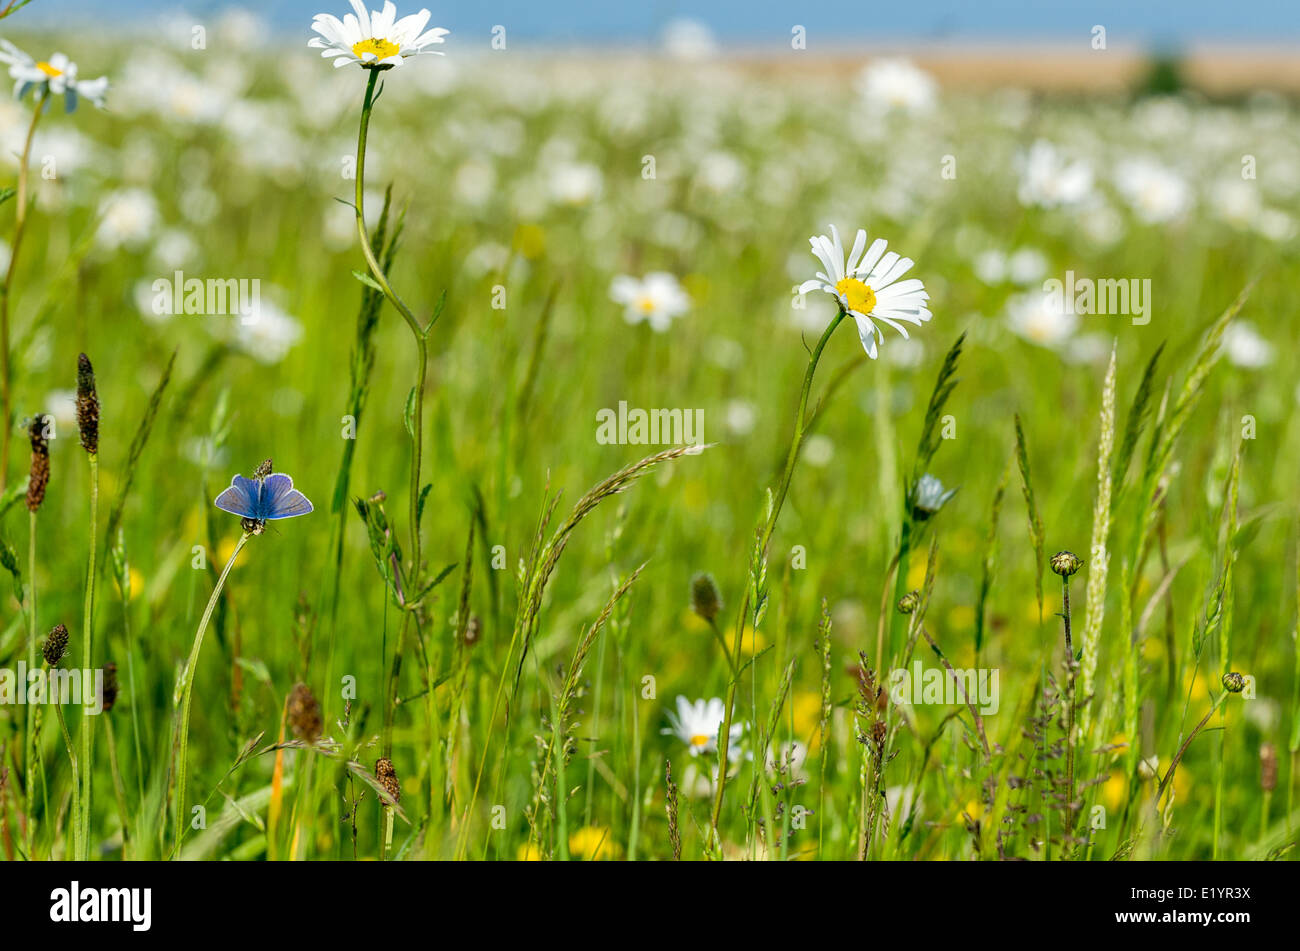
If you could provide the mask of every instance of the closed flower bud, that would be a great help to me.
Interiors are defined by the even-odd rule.
[[[400,801],[400,786],[395,769],[391,760],[387,757],[382,757],[376,761],[375,775],[380,784],[395,804]]]
[[[920,602],[920,595],[918,591],[914,590],[904,595],[897,603],[896,607],[901,614],[908,615],[914,613]]]
[[[1083,566],[1083,561],[1070,551],[1061,551],[1051,557],[1050,564],[1052,571],[1064,578],[1068,578],[1077,572]]]
[[[698,573],[693,577],[691,585],[691,605],[694,612],[706,621],[712,622],[720,612],[722,604],[720,594],[715,582],[711,575],[707,573]]]
[[[26,502],[29,512],[36,512],[44,500],[50,475],[49,447],[45,432],[45,417],[37,415],[31,422],[29,428],[29,436],[32,454]]]
[[[56,667],[66,652],[69,636],[66,626],[60,623],[53,628],[48,635],[43,646],[42,653],[45,662],[51,667]]]
[[[78,358],[76,409],[81,446],[90,454],[97,454],[99,442],[99,418],[100,408],[96,390],[94,370],[86,354],[82,353]]]
[[[1231,693],[1241,693],[1244,689],[1246,685],[1246,678],[1241,673],[1233,671],[1223,675],[1222,682],[1225,689]]]

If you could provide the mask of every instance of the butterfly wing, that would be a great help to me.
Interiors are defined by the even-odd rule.
[[[241,475],[235,475],[229,487],[219,494],[214,503],[216,507],[228,513],[245,517],[257,517],[259,488],[256,482]]]
[[[257,518],[266,520],[286,518],[307,514],[313,511],[312,503],[299,491],[293,487],[292,477],[283,473],[276,473],[266,477],[261,486]]]

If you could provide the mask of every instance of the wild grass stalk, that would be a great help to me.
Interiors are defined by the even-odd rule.
[[[186,665],[182,670],[173,699],[179,710],[176,750],[174,819],[175,843],[172,854],[173,859],[180,859],[187,819],[188,810],[186,800],[187,758],[191,704],[198,660],[207,627],[230,572],[243,547],[252,536],[251,532],[243,531],[215,586],[199,623]]]
[[[1085,705],[1081,729],[1085,739],[1091,735],[1092,705],[1087,702],[1093,693],[1093,680],[1098,660],[1105,607],[1109,560],[1109,548],[1112,478],[1112,452],[1114,447],[1117,343],[1112,350],[1103,388],[1097,454],[1097,481],[1089,559],[1089,567],[1086,594],[1086,613],[1081,648],[1081,690]],[[1128,649],[1130,638],[1125,638],[1124,646]]]
[[[12,196],[15,201],[15,220],[9,252],[9,259],[0,293],[0,387],[3,405],[2,432],[0,436],[0,489],[7,488],[13,413],[10,337],[11,310],[14,293],[14,283],[27,223],[29,204],[30,157],[36,129],[50,94],[47,85],[36,99],[19,161],[17,186],[15,191],[0,197],[0,202]]]
[[[90,476],[88,560],[83,615],[83,670],[93,669],[92,655],[93,619],[96,578],[97,518],[99,487],[98,464],[100,410],[93,367],[84,352],[78,358],[76,406],[80,443],[87,454]],[[80,825],[80,852],[76,857],[80,862],[88,859],[93,771],[92,748],[94,718],[84,706],[82,720],[78,733],[82,785],[73,820]]]
[[[46,494],[51,472],[46,418],[39,415],[33,418],[29,426],[29,439],[31,450],[31,462],[26,493],[26,506],[29,512],[27,613],[28,617],[28,670],[36,670],[38,615],[36,585],[37,547],[37,516]],[[24,790],[26,818],[26,851],[29,859],[34,856],[34,842],[36,821],[34,807],[38,752],[36,723],[38,709],[28,706],[25,710]]]

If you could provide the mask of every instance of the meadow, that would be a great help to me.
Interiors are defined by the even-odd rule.
[[[1300,117],[1295,100],[1270,92],[1212,99],[1191,89],[1072,96],[940,87],[904,60],[865,57],[859,71],[796,78],[683,46],[659,55],[498,50],[476,37],[388,70],[332,66],[301,35],[275,36],[241,15],[203,24],[167,20],[147,34],[24,31],[22,9],[0,20],[0,35],[38,59],[62,49],[88,78],[108,76],[103,108],[35,90],[0,105],[4,193],[9,436],[0,507],[0,670],[36,667],[59,623],[69,638],[60,668],[114,669],[107,709],[0,703],[0,852],[6,859],[1091,860],[1292,858],[1300,829],[1295,770],[1300,744],[1296,475],[1300,470],[1300,390],[1284,356],[1297,344]],[[860,339],[836,295],[799,287],[824,268],[808,244],[834,224],[847,249],[860,227],[912,261],[932,318]],[[235,475],[265,480],[265,459],[314,505],[310,515],[259,522],[213,505]],[[185,313],[186,280],[220,281],[224,306],[205,291]],[[28,501],[40,463],[47,451],[49,479],[34,513]],[[691,443],[674,444],[674,419],[698,420]],[[628,413],[663,423],[641,434]]]

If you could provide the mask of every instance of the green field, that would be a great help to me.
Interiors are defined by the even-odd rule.
[[[1,521],[0,669],[18,670],[61,622],[71,638],[62,668],[116,666],[117,702],[103,715],[0,703],[0,850],[6,858],[407,859],[1254,859],[1289,857],[1300,833],[1295,770],[1300,733],[1296,606],[1300,391],[1284,355],[1298,344],[1300,117],[1295,102],[1268,93],[1215,102],[1190,91],[1102,99],[936,90],[910,74],[805,78],[711,62],[502,51],[420,57],[390,71],[330,67],[298,34],[260,44],[236,21],[150,38],[25,34],[20,10],[0,32],[34,57],[59,48],[109,84],[105,109],[47,102],[30,145],[20,252],[8,285],[9,443]],[[832,295],[794,290],[821,269],[807,242],[834,223],[847,245],[859,227],[913,260],[934,317],[904,338],[884,324],[876,360],[863,347]],[[244,532],[213,498],[269,457],[316,508],[248,536],[215,602],[208,601]],[[621,407],[701,412],[703,451],[604,436]],[[163,313],[178,277],[258,283],[259,315]],[[1071,275],[1142,292],[1112,315],[1054,313],[1043,282]],[[950,690],[898,702],[890,671],[943,671],[941,658],[998,689],[983,709]],[[662,271],[688,304],[673,320],[630,322],[610,285]],[[0,103],[5,185],[15,185],[39,93]],[[678,699],[734,701],[729,778],[718,795],[717,709],[671,733]],[[362,192],[377,268],[363,256],[354,207],[358,125],[370,77],[383,86],[371,115]],[[77,433],[78,354],[92,361],[99,408],[97,479]],[[52,419],[49,487],[34,516],[26,503],[32,417]],[[1067,549],[1085,563],[1070,579],[1071,666],[1052,556]],[[925,473],[958,491],[934,514],[912,504]],[[21,197],[0,207],[0,237],[12,253]],[[800,393],[820,338],[823,343],[799,426]],[[1246,675],[1244,692],[1225,692],[1226,672]],[[202,629],[193,678],[182,676]]]

